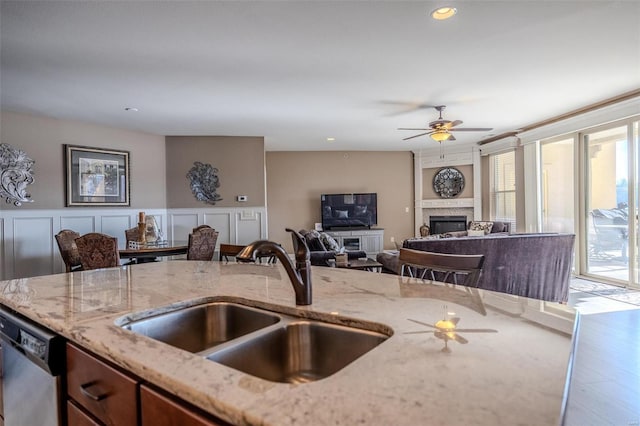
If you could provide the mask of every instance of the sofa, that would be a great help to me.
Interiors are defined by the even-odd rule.
[[[330,235],[313,230],[309,231],[303,229],[298,232],[304,237],[310,252],[310,261],[312,265],[319,266],[331,266],[331,260],[335,261],[335,254],[342,252],[346,253],[349,260],[353,259],[366,258],[367,256],[366,252],[361,250],[344,250]]]
[[[417,238],[405,240],[402,247],[412,249],[439,253],[472,255],[481,253],[486,257],[478,284],[478,288],[553,302],[566,302],[568,298],[570,277],[573,259],[573,249],[575,241],[575,234],[524,234],[490,233],[479,237],[467,236],[444,238]],[[399,273],[400,267],[397,257],[387,253],[386,256],[378,256],[378,260],[388,270]]]

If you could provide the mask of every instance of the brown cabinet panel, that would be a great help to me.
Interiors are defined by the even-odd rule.
[[[92,419],[89,415],[84,412],[71,401],[67,401],[67,412],[68,426],[102,426]]]
[[[228,425],[228,423],[196,413],[185,405],[145,385],[140,385],[142,426],[223,426]]]
[[[125,426],[137,424],[137,393],[138,385],[135,380],[125,375],[89,354],[71,344],[67,344],[67,392],[70,397],[106,425]]]
[[[1,345],[0,348],[0,419],[1,421],[0,426],[4,424],[3,420],[4,416],[3,395],[3,369],[2,371],[3,365],[3,349]]]

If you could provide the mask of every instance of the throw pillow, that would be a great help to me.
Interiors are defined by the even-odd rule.
[[[477,237],[486,235],[484,230],[471,230],[470,228],[467,235],[470,237]]]
[[[348,218],[348,210],[336,210],[336,217],[339,218],[344,218],[344,219]]]
[[[485,235],[490,233],[493,226],[493,222],[488,222],[472,221],[469,226],[469,230],[477,231],[481,230],[484,231]]]
[[[326,248],[330,251],[339,251],[340,247],[334,238],[328,234],[324,233],[320,233],[320,239]]]

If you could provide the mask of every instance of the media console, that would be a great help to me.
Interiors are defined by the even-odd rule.
[[[342,229],[336,228],[325,232],[333,237],[341,247],[343,246],[348,250],[361,250],[366,252],[368,257],[374,259],[378,253],[383,251],[384,239],[384,229],[378,228],[346,228]]]

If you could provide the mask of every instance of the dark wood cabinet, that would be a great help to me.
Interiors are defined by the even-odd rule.
[[[68,426],[102,426],[92,418],[74,403],[70,399],[67,402],[67,414]]]
[[[141,399],[141,421],[142,426],[225,426],[229,424],[213,418],[210,415],[197,413],[194,408],[190,407],[163,393],[145,385],[141,385],[140,389]]]
[[[1,345],[0,346],[0,426],[4,426],[4,415],[3,394],[3,374],[4,376],[3,367],[3,349]]]
[[[190,404],[175,397],[140,380],[78,347],[68,343],[66,351],[67,365],[67,412],[68,426],[133,426],[141,424],[143,426],[228,426],[228,424]]]
[[[137,426],[138,401],[138,382],[75,346],[68,343],[67,348],[67,393],[70,398],[105,425],[124,426]]]

